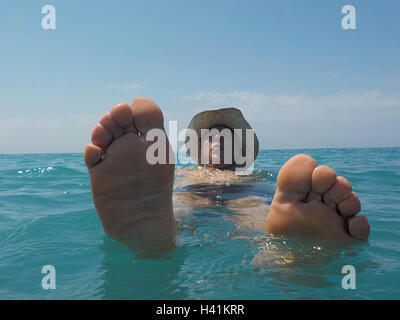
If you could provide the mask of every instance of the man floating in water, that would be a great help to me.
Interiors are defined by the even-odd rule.
[[[108,235],[139,251],[160,251],[174,249],[177,223],[174,214],[173,188],[174,180],[174,163],[150,164],[146,157],[146,152],[152,142],[146,141],[146,134],[153,129],[164,130],[163,115],[159,107],[149,98],[137,98],[129,105],[123,103],[113,107],[109,113],[104,114],[92,132],[92,144],[85,146],[84,159],[89,171],[93,200],[104,229]],[[298,154],[286,162],[280,170],[277,181],[277,188],[269,212],[265,211],[265,218],[261,223],[264,230],[269,233],[350,243],[367,240],[370,229],[366,216],[357,216],[361,209],[359,198],[352,190],[350,183],[343,177],[337,176],[334,170],[326,166],[318,166],[315,160],[308,155]],[[239,145],[219,135],[223,132],[235,133],[238,128],[248,132],[251,128],[239,110],[230,108],[203,112],[194,117],[188,128],[196,132],[202,129],[210,129],[211,136],[198,141],[198,152],[193,152],[195,143],[191,138],[186,143],[191,156],[204,165],[197,170],[191,170],[190,174],[200,181],[204,181],[212,176],[212,181],[229,182],[239,178],[235,172],[240,166],[235,162],[236,156],[250,153],[253,161],[258,154],[258,138],[254,135],[251,139],[241,138]],[[172,151],[167,138],[165,141],[165,149],[167,154]]]

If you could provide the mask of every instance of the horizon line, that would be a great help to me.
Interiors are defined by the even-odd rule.
[[[395,149],[400,149],[400,146],[387,146],[383,147],[313,147],[291,148],[260,148],[260,151],[272,151],[291,150],[310,150],[343,149],[390,149],[388,148]],[[82,154],[83,156],[83,152],[34,152],[26,153],[20,152],[22,153],[0,153],[0,155],[29,155],[48,154]]]

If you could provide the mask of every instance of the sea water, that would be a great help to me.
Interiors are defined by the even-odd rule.
[[[255,165],[256,173],[265,176],[258,184],[258,190],[265,188],[266,201],[271,202],[276,185],[276,176],[282,164],[292,156],[300,152],[310,154],[321,164],[329,165],[350,181],[362,204],[362,213],[368,217],[371,225],[369,242],[344,247],[318,241],[304,241],[274,236],[261,232],[238,232],[232,222],[223,218],[235,213],[220,204],[207,209],[201,208],[184,218],[178,231],[177,248],[165,256],[154,259],[139,258],[121,244],[105,236],[92,201],[88,174],[80,154],[42,154],[0,155],[0,299],[400,299],[400,147],[371,149],[261,150]],[[42,268],[47,265],[54,266],[56,288],[45,290],[42,285]],[[341,282],[346,275],[341,269],[347,265],[354,266],[356,289],[344,289]],[[254,263],[260,255],[264,257],[264,263]]]

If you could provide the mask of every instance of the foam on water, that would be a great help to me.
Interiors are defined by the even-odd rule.
[[[257,173],[266,176],[257,185],[257,192],[265,191],[268,200],[272,199],[276,175],[281,165],[293,155],[300,152],[311,154],[319,163],[333,167],[339,174],[347,177],[360,197],[363,213],[369,217],[372,228],[369,243],[342,248],[319,241],[300,242],[282,237],[273,237],[263,233],[239,233],[232,223],[223,218],[234,213],[223,206],[199,210],[185,218],[178,232],[179,248],[161,259],[139,259],[124,246],[105,236],[92,203],[88,175],[80,154],[0,155],[0,299],[28,298],[33,299],[99,299],[103,298],[142,299],[278,299],[283,298],[310,299],[361,298],[378,299],[400,299],[400,149],[396,148],[373,149],[261,150],[256,163]],[[343,290],[341,286],[343,265],[353,265],[357,272],[357,290]],[[55,265],[57,286],[56,290],[44,290],[41,285],[43,265]]]

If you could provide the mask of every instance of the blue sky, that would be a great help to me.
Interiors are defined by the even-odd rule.
[[[375,147],[400,146],[400,41],[400,2],[371,0],[333,1],[294,0],[260,1],[139,1],[49,0],[45,1],[7,0],[0,3],[0,105],[2,116],[0,120],[0,153],[63,152],[81,152],[85,144],[89,142],[91,129],[102,114],[115,104],[130,101],[137,96],[149,96],[161,106],[167,120],[177,120],[179,129],[184,129],[194,114],[204,109],[232,106],[239,107],[256,130],[262,148]],[[342,6],[350,4],[356,8],[357,30],[345,30],[341,28]],[[56,7],[56,30],[42,30],[42,7],[49,4]]]

